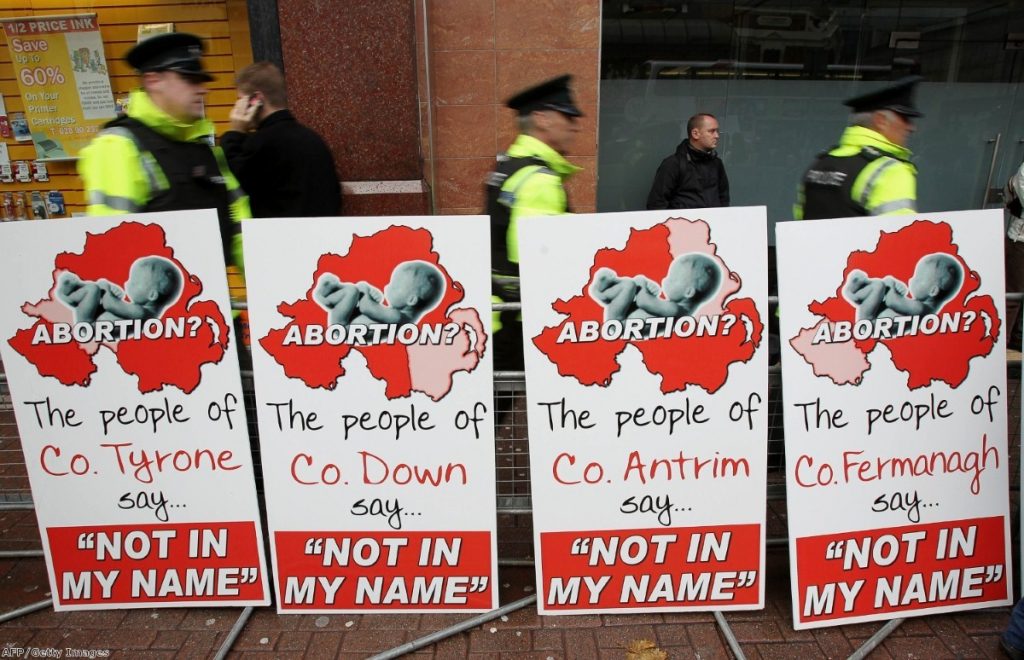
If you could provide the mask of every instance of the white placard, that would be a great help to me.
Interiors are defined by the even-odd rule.
[[[532,490],[539,610],[545,614],[642,611],[754,609],[763,607],[767,381],[766,215],[764,207],[599,214],[526,219],[519,226]]]
[[[0,351],[9,383],[43,542],[55,609],[212,605],[264,605],[269,602],[262,537],[226,278],[216,214],[208,210],[102,218],[0,224],[0,241],[5,247],[0,272],[7,283],[0,292]]]
[[[777,226],[791,575],[796,629],[1009,604],[1010,583],[1005,349],[1002,214],[995,210],[909,216],[781,223]]]
[[[385,218],[261,219],[243,224],[264,476],[279,612],[379,611],[384,612],[479,611],[497,607],[495,489],[492,362],[490,352],[490,271],[488,221],[480,216]]]

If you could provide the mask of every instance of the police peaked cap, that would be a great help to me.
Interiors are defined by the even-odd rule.
[[[913,97],[916,86],[923,78],[915,75],[905,77],[883,88],[845,100],[844,104],[852,108],[854,113],[869,112],[880,110],[890,110],[906,117],[923,117],[922,113],[914,106]]]
[[[204,70],[202,62],[203,48],[201,39],[193,34],[174,32],[161,34],[144,39],[129,50],[125,56],[128,63],[140,72],[175,71],[186,77],[209,82],[214,77]]]
[[[517,116],[525,116],[536,110],[551,109],[573,117],[579,117],[584,115],[575,104],[569,86],[572,76],[567,74],[529,88],[518,93],[507,100],[506,105],[517,112]]]

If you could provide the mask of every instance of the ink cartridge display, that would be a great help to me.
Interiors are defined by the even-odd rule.
[[[39,191],[33,191],[30,196],[32,213],[34,219],[47,219],[47,214],[46,203],[43,196],[43,193]]]
[[[38,182],[45,182],[49,181],[49,178],[46,163],[41,161],[37,160],[32,162],[32,167],[33,179]]]
[[[62,191],[49,191],[47,194],[46,207],[48,218],[59,218],[66,216],[66,211],[64,197]]]

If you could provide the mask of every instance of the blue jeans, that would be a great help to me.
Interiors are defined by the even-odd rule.
[[[1011,613],[1010,621],[1002,637],[1004,642],[1009,646],[1024,653],[1024,597],[1015,606]]]

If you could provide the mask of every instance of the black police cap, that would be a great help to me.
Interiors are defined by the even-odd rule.
[[[507,100],[506,105],[517,112],[518,116],[525,116],[536,110],[552,109],[569,116],[578,117],[584,115],[575,104],[568,84],[572,80],[572,75],[563,75],[529,88],[518,93]]]
[[[905,77],[883,88],[845,100],[844,104],[852,108],[854,113],[867,112],[887,109],[908,117],[922,117],[923,115],[914,105],[913,97],[916,86],[924,78],[915,75]]]
[[[204,70],[202,62],[203,46],[201,40],[198,36],[186,33],[175,32],[160,34],[144,39],[129,50],[124,58],[139,72],[164,71],[175,71],[187,77],[208,82],[214,77]]]

